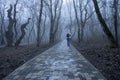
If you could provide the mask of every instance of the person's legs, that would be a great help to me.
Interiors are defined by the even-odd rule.
[[[68,37],[67,42],[67,46],[70,46],[70,41]]]
[[[71,44],[71,39],[69,39],[69,47]]]

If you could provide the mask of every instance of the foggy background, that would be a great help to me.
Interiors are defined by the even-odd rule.
[[[27,45],[31,44],[35,44],[38,46],[41,44],[45,44],[57,42],[62,40],[66,39],[66,35],[67,33],[71,33],[72,35],[72,39],[77,41],[89,43],[104,43],[108,42],[108,39],[102,28],[100,23],[97,17],[93,3],[93,1],[91,0],[0,0],[0,45],[6,45],[10,46],[13,45],[13,46],[19,42],[20,46],[22,44],[27,44]],[[120,1],[118,0],[117,4],[117,13],[115,14],[115,9],[114,0],[98,0],[98,3],[101,14],[107,25],[112,34],[115,36],[115,29],[114,25],[115,15],[118,15],[117,16],[117,26],[118,36],[118,40],[120,40],[120,35],[119,37],[120,31],[120,26],[119,28],[120,21],[119,23],[120,17],[120,13],[119,15],[120,10],[120,6],[119,5]],[[30,18],[30,20],[29,22],[24,29],[25,30],[25,34],[21,40],[20,38],[22,33],[21,29],[22,25],[28,21],[28,18]],[[11,14],[12,22],[8,15],[8,11],[10,8],[10,4],[12,7]],[[7,39],[6,37],[6,33],[7,31],[10,32],[9,35],[12,31],[13,33],[10,39],[10,34]],[[9,44],[9,40],[10,40],[13,39],[11,43],[10,41],[11,44]],[[11,26],[11,31],[9,30],[9,26]],[[12,27],[10,23],[14,24],[12,25]],[[79,38],[78,36],[79,33]],[[16,7],[15,5],[16,3]]]

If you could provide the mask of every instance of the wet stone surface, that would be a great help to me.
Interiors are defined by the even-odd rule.
[[[106,80],[99,71],[84,58],[72,45],[69,48],[66,44],[66,40],[64,40],[53,47],[46,51],[34,58],[29,61],[14,71],[9,75],[5,78],[2,80]]]

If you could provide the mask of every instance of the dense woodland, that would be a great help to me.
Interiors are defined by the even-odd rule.
[[[118,47],[119,39],[119,34],[120,26],[119,28],[120,13],[119,15],[120,7],[120,1],[118,0],[68,0],[18,0],[14,1],[12,0],[0,0],[0,45],[4,45],[8,47],[12,47],[13,46],[17,47],[20,45],[24,44],[28,45],[32,44],[36,44],[37,47],[44,43],[52,43],[65,39],[65,35],[68,31],[72,34],[73,40],[77,40],[79,43],[83,41],[89,42],[93,41],[93,40],[98,42],[105,41],[109,42],[109,45],[110,43],[112,47]]]
[[[6,76],[10,73],[15,69],[27,61],[41,53],[51,47],[55,44],[61,41],[66,39],[66,34],[71,32],[72,36],[72,41],[73,46],[77,48],[80,52],[84,56],[109,80],[120,80],[120,49],[119,45],[120,41],[120,0],[0,0],[0,79],[4,78]]]

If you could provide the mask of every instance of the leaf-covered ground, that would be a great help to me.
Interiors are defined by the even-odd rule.
[[[36,48],[36,47],[32,45],[28,48],[27,46],[22,46],[17,49],[13,48],[15,47],[10,47],[0,48],[0,80],[6,76],[14,70],[23,64],[27,61],[38,55],[52,46],[53,45],[46,45],[39,47],[41,48]]]
[[[115,48],[111,48],[104,44],[105,45],[101,44],[98,45],[94,44],[90,45],[92,44],[85,44],[73,43],[74,46],[80,51],[82,55],[88,59],[98,70],[100,70],[101,73],[109,80],[120,80],[120,48],[116,48],[115,50]]]
[[[99,69],[102,74],[109,80],[120,80],[120,48],[114,49],[116,48],[109,48],[108,46],[104,45],[88,44],[90,45],[86,44],[81,44],[75,43],[73,44],[81,53],[85,57],[98,69]],[[44,51],[51,47],[53,45],[45,45],[47,46],[43,46],[39,48],[37,48],[33,46],[32,45],[29,49],[25,46],[22,46],[17,49],[13,48],[15,47],[7,48],[0,48],[0,80],[6,76],[18,67],[27,61],[32,58]],[[39,53],[38,52],[39,50]]]

